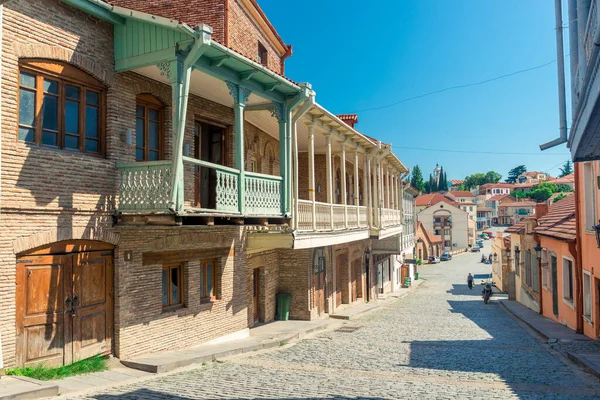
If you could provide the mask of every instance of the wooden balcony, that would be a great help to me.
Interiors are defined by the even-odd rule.
[[[281,218],[283,214],[281,197],[282,189],[282,177],[248,172],[241,174],[239,170],[183,156],[184,164],[193,165],[194,175],[186,174],[185,177],[194,179],[184,180],[184,185],[192,185],[194,190],[183,190],[193,194],[191,199],[187,197],[182,215],[227,215],[245,217]],[[123,212],[170,213],[172,209],[171,201],[173,180],[172,169],[172,160],[117,164],[120,178],[118,211]],[[206,199],[203,204],[199,201]]]
[[[340,231],[350,229],[358,229],[362,228],[366,229],[369,227],[368,223],[367,206],[359,206],[332,204],[318,202],[314,202],[307,200],[298,200],[298,207],[299,211],[298,220],[298,231],[303,232],[327,232]]]

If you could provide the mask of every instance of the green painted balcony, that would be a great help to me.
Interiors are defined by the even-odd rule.
[[[262,217],[283,217],[281,197],[283,181],[281,177],[249,172],[245,172],[243,182],[240,178],[240,171],[235,169],[187,157],[183,157],[184,165],[189,166],[184,177],[184,186],[185,200],[182,215],[222,215]],[[141,162],[116,164],[120,174],[119,203],[119,212],[160,213],[169,213],[174,208],[169,203],[173,185],[172,161],[163,161]],[[243,202],[240,197],[240,193],[244,193]],[[245,185],[242,192],[241,185]]]

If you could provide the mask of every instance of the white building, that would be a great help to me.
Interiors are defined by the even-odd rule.
[[[417,214],[417,221],[423,223],[424,227],[442,238],[444,251],[451,252],[467,249],[469,244],[469,213],[460,209],[458,205],[453,205],[444,201],[440,201],[423,209]]]

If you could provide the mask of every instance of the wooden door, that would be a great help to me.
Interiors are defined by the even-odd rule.
[[[253,310],[254,322],[258,322],[259,320],[259,285],[259,270],[258,268],[253,270]]]
[[[351,265],[351,301],[353,302],[357,301],[357,276],[358,272],[356,271],[360,269],[359,265],[360,261],[361,260],[354,260]]]
[[[558,316],[558,286],[557,263],[557,258],[553,254],[550,258],[551,262],[551,275],[552,283],[551,281],[552,295],[552,300],[553,312],[555,316]]]
[[[346,259],[344,254],[337,257],[336,268],[336,285],[335,296],[336,306],[340,306],[342,303],[342,272],[343,268],[347,268],[347,264]]]
[[[71,256],[52,256],[28,256],[17,259],[16,290],[16,331],[17,339],[16,360],[17,366],[25,366],[34,364],[43,363],[48,366],[59,366],[71,362],[70,341],[70,316],[67,312],[71,308],[65,305],[65,300],[70,297],[70,285],[66,282],[71,270]]]
[[[313,300],[316,308],[319,316],[324,312],[324,307],[325,303],[324,298],[324,285],[325,287],[324,271],[320,271],[313,274],[313,286],[314,296]]]
[[[89,252],[61,255],[23,256],[17,260],[17,268],[16,281],[17,285],[16,300],[17,366],[24,366],[43,363],[47,366],[56,366],[67,365],[78,360],[100,354],[108,354],[111,350],[112,322],[112,251]]]
[[[87,252],[73,255],[73,295],[72,299],[73,305],[72,319],[73,329],[73,361],[87,358],[100,354],[108,354],[111,350],[112,324],[112,252]]]

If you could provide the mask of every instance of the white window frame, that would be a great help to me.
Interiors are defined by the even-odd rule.
[[[574,268],[574,260],[571,258],[566,256],[562,256],[562,298],[564,302],[572,308],[574,308],[574,303],[573,303],[575,295],[575,289],[573,280]],[[572,275],[568,276],[572,292],[572,297],[570,298],[565,297],[566,293],[567,282],[565,281],[566,277],[566,272],[565,263],[567,261],[571,263],[571,274]]]
[[[589,271],[583,270],[582,289],[583,287],[583,317],[588,323],[593,324],[593,315],[592,292],[592,286],[593,279]],[[588,286],[586,291],[586,277],[588,281]],[[586,310],[589,306],[589,314],[586,314]]]
[[[547,249],[544,248],[542,251],[542,284],[544,289],[549,290],[549,262],[548,253]]]
[[[584,193],[583,197],[584,207],[584,229],[589,232],[593,232],[593,226],[596,225],[596,209],[595,205],[596,197],[596,182],[594,170],[594,162],[585,162],[583,165],[583,181]]]

